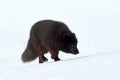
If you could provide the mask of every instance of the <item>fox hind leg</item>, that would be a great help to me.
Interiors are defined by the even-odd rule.
[[[39,59],[39,63],[42,63],[48,61],[48,59],[43,55],[48,52],[47,51],[42,45],[40,48]]]

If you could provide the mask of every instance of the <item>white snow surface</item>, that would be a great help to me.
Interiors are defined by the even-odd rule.
[[[0,0],[0,80],[120,80],[120,0],[18,0]],[[29,63],[24,64],[21,60],[21,55],[26,47],[29,36],[29,33],[32,25],[36,22],[40,20],[44,20],[45,19],[49,19],[61,21],[67,24],[71,31],[75,33],[77,37],[78,41],[78,46],[80,53],[77,55],[67,54],[63,52],[60,51],[60,55],[61,61],[55,62],[50,58],[50,54],[49,53],[45,55],[49,60],[49,61],[42,64],[38,64],[38,59]]]

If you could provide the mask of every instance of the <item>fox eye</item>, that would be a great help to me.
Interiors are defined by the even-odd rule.
[[[77,45],[71,45],[71,47],[75,47]]]

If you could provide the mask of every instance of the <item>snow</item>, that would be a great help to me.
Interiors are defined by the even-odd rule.
[[[118,0],[82,0],[84,1],[78,0],[42,0],[19,0],[21,1],[13,0],[4,0],[0,2],[0,46],[0,80],[120,80],[119,73],[120,75],[120,39],[119,35],[120,25],[119,20],[120,22],[120,1]],[[80,54],[76,55],[68,54],[63,53],[65,52],[60,52],[60,55],[59,55],[62,60],[57,62],[55,62],[50,58],[50,54],[46,54],[45,56],[49,59],[49,61],[42,64],[38,64],[38,59],[29,63],[24,64],[21,60],[21,55],[25,48],[29,37],[29,32],[31,27],[35,22],[39,20],[43,20],[44,19],[50,19],[62,21],[66,23],[73,32],[75,32],[78,39],[78,47],[80,51]]]

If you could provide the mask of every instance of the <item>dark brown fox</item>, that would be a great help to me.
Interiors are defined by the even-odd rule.
[[[77,40],[75,34],[71,32],[69,28],[68,29],[67,25],[62,22],[51,20],[43,20],[38,22],[33,25],[30,33],[30,37],[28,41],[27,47],[22,55],[22,57],[21,57],[23,62],[28,62],[33,60],[37,58],[38,56],[39,58],[39,63],[42,63],[49,60],[44,56],[45,53],[50,52],[52,60],[53,58],[55,62],[56,61],[60,60],[60,58],[58,56],[60,50],[67,53],[78,54],[79,52],[77,48]]]

